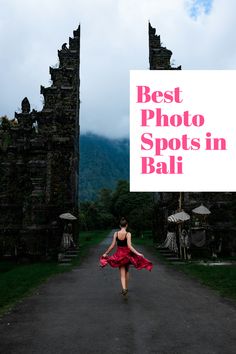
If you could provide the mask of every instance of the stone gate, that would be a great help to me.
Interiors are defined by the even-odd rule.
[[[51,87],[40,87],[44,100],[42,111],[31,110],[30,103],[26,97],[22,101],[20,113],[15,113],[15,122],[3,120],[0,129],[0,254],[14,254],[25,253],[35,255],[44,255],[54,251],[59,246],[61,233],[59,217],[61,213],[69,211],[73,213],[78,213],[79,134],[80,82],[80,26],[73,33],[73,37],[69,39],[69,45],[63,44],[61,50],[58,51],[59,63],[58,67],[50,67]]]

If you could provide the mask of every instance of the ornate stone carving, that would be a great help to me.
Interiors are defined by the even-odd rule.
[[[58,68],[50,68],[52,83],[50,87],[41,87],[41,93],[44,97],[44,105],[42,111],[31,110],[29,101],[26,96],[21,103],[21,113],[15,113],[18,124],[11,124],[7,122],[0,127],[0,253],[11,251],[11,247],[5,245],[12,245],[11,238],[23,240],[29,254],[38,254],[48,253],[49,249],[56,248],[60,243],[60,235],[58,231],[58,240],[55,240],[55,225],[57,225],[58,215],[68,210],[76,212],[78,205],[78,195],[76,195],[78,179],[78,147],[76,143],[79,138],[79,94],[80,36],[80,27],[74,33],[74,37],[69,39],[69,48],[64,42],[62,49],[58,51],[60,63]],[[54,243],[52,244],[51,232],[53,235]],[[16,243],[14,249],[18,249]],[[3,238],[5,246],[3,247]]]
[[[150,70],[181,70],[181,66],[177,67],[178,68],[172,67],[170,60],[172,55],[172,52],[165,47],[162,46],[160,36],[156,34],[156,29],[152,27],[150,23],[149,24],[149,58]]]

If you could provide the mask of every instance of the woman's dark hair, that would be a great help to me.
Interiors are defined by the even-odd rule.
[[[122,217],[120,221],[120,226],[123,227],[127,226],[128,224],[127,220],[123,217]]]

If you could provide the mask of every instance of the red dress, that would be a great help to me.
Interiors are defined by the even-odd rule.
[[[102,255],[100,258],[100,263],[101,267],[105,267],[108,263],[111,267],[117,268],[116,267],[132,265],[137,269],[140,270],[145,268],[150,271],[152,270],[153,266],[153,264],[147,259],[142,256],[137,255],[131,251],[127,245],[127,241],[126,236],[124,240],[120,240],[117,234],[117,249],[115,253],[111,256],[103,257]]]

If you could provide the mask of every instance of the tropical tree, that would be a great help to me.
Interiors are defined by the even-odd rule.
[[[129,185],[128,181],[118,181],[116,189],[113,194],[112,203],[111,209],[113,214],[117,221],[123,216],[126,217],[129,223],[129,227],[135,232],[136,236],[140,236],[144,230],[151,229],[153,221],[153,198],[152,193],[134,192],[129,192]]]

